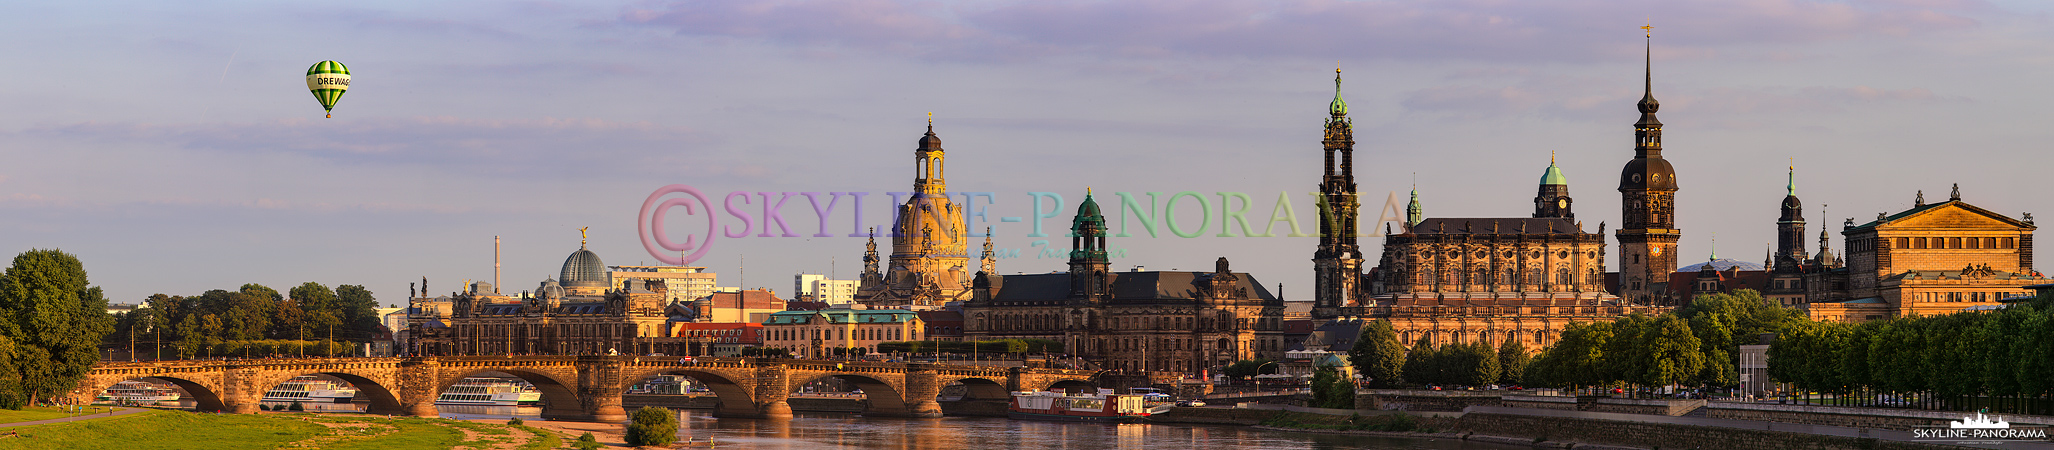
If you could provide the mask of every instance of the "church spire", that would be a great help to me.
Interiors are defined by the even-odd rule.
[[[1786,187],[1787,195],[1790,196],[1795,196],[1794,189],[1794,165],[1789,167],[1788,178],[1788,182]]]
[[[1337,118],[1346,116],[1348,112],[1347,105],[1342,96],[1341,89],[1341,69],[1337,67],[1335,80],[1336,92],[1333,99],[1330,103],[1330,115]]]
[[[1406,222],[1408,229],[1419,224],[1423,221],[1423,208],[1418,198],[1416,183],[1412,188],[1410,195],[1410,200],[1406,209]]]

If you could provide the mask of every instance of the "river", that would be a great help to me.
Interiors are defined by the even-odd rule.
[[[684,409],[678,436],[700,442],[710,439],[720,448],[749,449],[802,449],[831,448],[925,450],[992,449],[1344,449],[1501,450],[1531,448],[1454,440],[1370,437],[1264,431],[1244,427],[1176,424],[1105,424],[1016,420],[988,417],[952,417],[925,419],[866,417],[854,414],[799,413],[791,420],[730,419],[714,418],[709,411]],[[444,417],[462,419],[521,417],[535,421],[540,408],[524,407],[460,407],[440,405]]]

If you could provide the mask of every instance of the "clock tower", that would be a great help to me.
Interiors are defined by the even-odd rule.
[[[1551,157],[1551,163],[1543,174],[1535,201],[1535,211],[1532,218],[1575,218],[1571,208],[1573,203],[1569,195],[1566,179]]]
[[[1618,294],[1626,301],[1639,304],[1666,303],[1669,275],[1677,268],[1676,249],[1681,231],[1676,228],[1674,195],[1678,188],[1673,167],[1662,156],[1661,136],[1663,125],[1656,117],[1659,104],[1651,93],[1651,46],[1650,42],[1644,95],[1637,105],[1642,116],[1634,126],[1636,138],[1635,157],[1626,164],[1622,172],[1618,189],[1622,195],[1622,227],[1615,232],[1621,250]]]

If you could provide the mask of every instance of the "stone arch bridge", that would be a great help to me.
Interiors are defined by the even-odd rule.
[[[202,411],[253,413],[267,390],[296,376],[324,374],[348,381],[359,390],[359,401],[368,401],[367,413],[432,417],[439,414],[433,402],[443,390],[466,377],[492,371],[510,374],[533,384],[543,395],[544,417],[563,420],[620,421],[628,417],[620,402],[625,387],[649,377],[668,374],[689,376],[708,386],[719,398],[715,414],[723,417],[790,418],[787,396],[802,385],[833,376],[862,389],[867,401],[865,415],[935,417],[943,415],[937,398],[942,387],[958,381],[966,386],[966,399],[1006,399],[1009,391],[1095,387],[1097,371],[1026,368],[1001,368],[920,363],[851,362],[762,358],[696,358],[689,362],[673,357],[606,356],[460,356],[391,358],[292,358],[210,361],[103,362],[93,368],[70,395],[74,401],[85,402],[119,381],[150,377],[166,380],[183,388]]]

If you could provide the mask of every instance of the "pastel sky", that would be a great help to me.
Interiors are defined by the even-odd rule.
[[[1062,228],[1088,185],[1100,193],[1198,191],[1217,208],[1219,191],[1248,193],[1251,218],[1266,218],[1282,192],[1308,227],[1321,159],[1320,131],[1338,62],[1356,126],[1357,178],[1371,208],[1416,182],[1429,217],[1526,217],[1549,154],[1557,154],[1586,229],[1619,222],[1615,174],[1631,156],[1634,104],[1642,93],[1642,23],[1652,22],[1654,94],[1662,101],[1667,156],[1678,169],[1682,259],[1702,262],[1715,246],[1720,256],[1759,262],[1772,235],[1791,160],[1813,234],[1909,207],[1917,190],[1938,201],[1958,182],[1966,201],[2005,214],[2048,210],[2046,107],[2054,97],[2054,27],[2045,2],[1961,0],[1363,1],[640,1],[618,2],[40,2],[0,6],[0,226],[0,251],[56,247],[79,255],[115,302],[260,283],[282,288],[307,281],[368,286],[385,303],[402,303],[407,284],[428,276],[436,293],[492,276],[492,236],[502,236],[509,292],[554,276],[585,225],[608,265],[655,263],[637,236],[638,207],[657,187],[685,183],[716,197],[732,192],[865,191],[865,221],[886,220],[885,192],[910,189],[913,149],[930,111],[947,150],[951,190],[994,192],[991,217],[1030,215],[1032,191],[1062,192],[1067,210],[1044,226]],[[780,210],[799,238],[719,238],[699,264],[721,273],[721,284],[790,290],[795,272],[859,274],[863,240],[851,234],[848,205],[835,212],[825,238],[803,197]],[[1217,215],[1203,237],[1114,238],[1119,268],[1207,270],[1220,255],[1296,300],[1310,292],[1313,237],[1218,237]],[[324,59],[349,64],[354,85],[328,120],[304,86],[305,67]],[[1063,258],[1036,258],[1028,223],[995,223],[996,245],[1022,254],[999,263],[1001,273],[1061,271]],[[697,217],[671,212],[670,234],[705,233]],[[1178,207],[1185,228],[1201,220],[1188,196]]]

